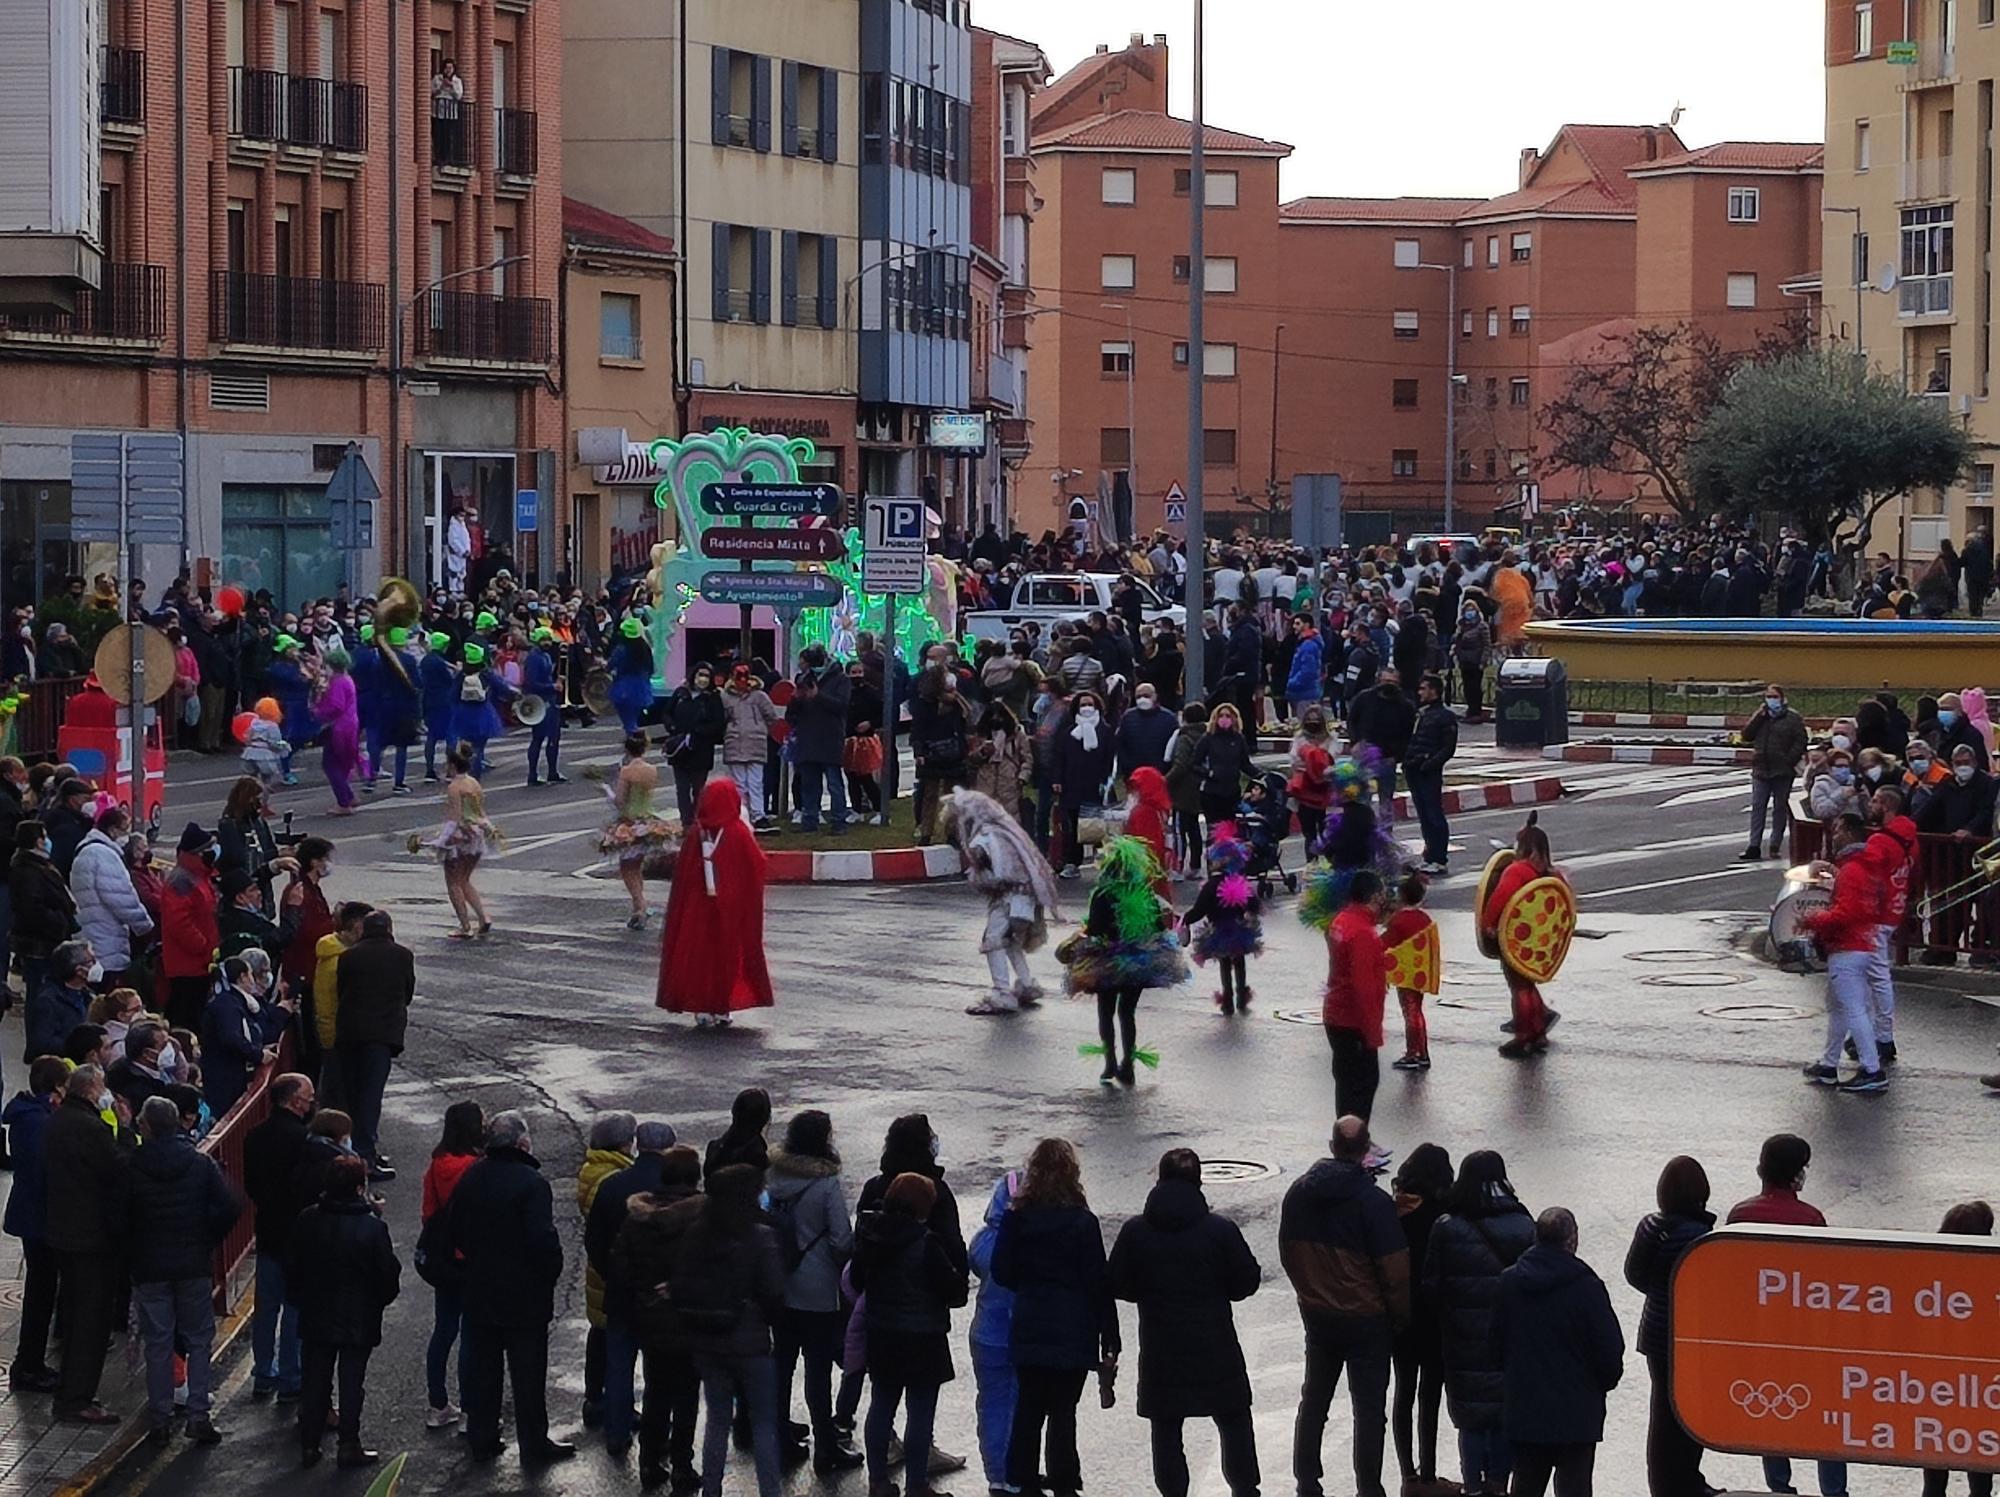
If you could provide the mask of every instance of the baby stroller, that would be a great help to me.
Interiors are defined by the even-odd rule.
[[[1269,771],[1253,778],[1238,809],[1237,833],[1250,851],[1243,875],[1255,880],[1260,898],[1269,898],[1273,878],[1281,879],[1288,892],[1296,893],[1299,886],[1298,875],[1282,869],[1281,844],[1290,827],[1291,816],[1286,777],[1278,771]]]

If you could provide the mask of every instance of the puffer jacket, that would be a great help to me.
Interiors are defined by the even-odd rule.
[[[401,1265],[394,1252],[388,1227],[362,1196],[322,1199],[298,1216],[288,1242],[287,1281],[299,1313],[299,1336],[306,1343],[369,1347],[380,1345],[383,1310],[399,1295]]]
[[[1494,1315],[1502,1274],[1534,1244],[1534,1223],[1526,1209],[1509,1195],[1486,1200],[1477,1215],[1447,1214],[1432,1227],[1424,1268],[1424,1289],[1438,1316],[1448,1405],[1453,1422],[1459,1429],[1498,1429],[1504,1414],[1505,1376],[1493,1342]]]
[[[149,933],[154,923],[138,896],[118,845],[102,831],[94,829],[80,842],[68,876],[81,936],[90,941],[97,956],[109,972],[121,972],[131,965],[131,938]]]
[[[815,1156],[792,1155],[778,1149],[770,1154],[766,1182],[767,1212],[781,1239],[789,1231],[801,1256],[788,1276],[783,1300],[787,1309],[827,1313],[840,1309],[839,1272],[852,1253],[853,1233],[837,1161]]]
[[[43,1135],[57,1104],[49,1097],[23,1091],[9,1101],[0,1116],[0,1124],[6,1127],[13,1174],[1,1227],[8,1234],[29,1242],[39,1243],[45,1234],[47,1217],[47,1178]]]
[[[1095,1215],[1084,1206],[1017,1206],[1003,1218],[992,1262],[994,1278],[1015,1293],[1010,1345],[1016,1367],[1089,1369],[1120,1349],[1119,1327],[1100,1226]]]
[[[9,867],[8,882],[12,911],[12,944],[16,956],[39,960],[48,960],[55,948],[77,931],[76,904],[62,873],[40,850],[17,850]]]
[[[975,1233],[968,1246],[969,1269],[980,1280],[968,1339],[975,1345],[1004,1349],[1009,1345],[1015,1294],[993,1278],[992,1262],[1000,1227],[1021,1184],[1017,1172],[1010,1172],[997,1182],[990,1196],[980,1230]]]
[[[1407,1323],[1410,1313],[1410,1270],[1408,1250],[1394,1203],[1357,1163],[1323,1158],[1290,1186],[1284,1199],[1279,1230],[1280,1259],[1305,1316],[1388,1320],[1394,1327]]]
[[[1674,1270],[1681,1256],[1694,1242],[1714,1229],[1714,1214],[1704,1211],[1691,1215],[1650,1213],[1638,1224],[1625,1264],[1626,1283],[1646,1296],[1638,1330],[1636,1350],[1644,1357],[1666,1355],[1670,1346],[1670,1295]]]
[[[731,685],[722,689],[721,696],[725,721],[722,758],[725,763],[765,763],[768,753],[771,728],[782,716],[767,694],[758,686],[742,692]]]
[[[637,1327],[643,1346],[656,1351],[683,1345],[666,1288],[677,1265],[685,1233],[702,1211],[703,1199],[699,1191],[688,1185],[632,1196],[624,1223],[617,1231],[610,1252],[606,1287],[612,1304],[631,1303]]]
[[[1240,793],[1244,774],[1252,768],[1250,740],[1240,728],[1233,732],[1208,731],[1196,747],[1193,768],[1198,777],[1200,796],[1235,799]]]
[[[587,1221],[600,1186],[608,1177],[634,1163],[632,1156],[619,1151],[592,1148],[588,1150],[578,1172],[576,1194],[579,1216]],[[595,1266],[586,1259],[585,1272],[586,1316],[591,1328],[602,1329],[607,1325],[605,1307],[605,1283]]]
[[[213,1160],[200,1153],[185,1134],[164,1139],[151,1138],[130,1157],[125,1234],[131,1278],[135,1284],[210,1277],[212,1253],[241,1213],[244,1203]]]
[[[949,1342],[951,1310],[965,1304],[970,1287],[964,1255],[937,1229],[935,1215],[928,1226],[896,1211],[863,1211],[855,1231],[855,1257],[849,1273],[853,1287],[867,1298],[863,1326],[867,1370],[883,1380],[940,1384],[954,1377]]]
[[[1505,1433],[1511,1441],[1544,1444],[1588,1444],[1602,1440],[1606,1394],[1621,1380],[1624,1346],[1622,1331],[1603,1283],[1587,1264],[1563,1248],[1536,1244],[1502,1275],[1494,1319],[1496,1361],[1505,1367]]]

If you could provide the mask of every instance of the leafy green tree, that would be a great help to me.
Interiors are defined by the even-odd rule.
[[[1865,532],[1880,508],[1915,490],[1948,487],[1964,475],[1973,454],[1971,438],[1943,400],[1912,396],[1897,376],[1875,369],[1847,351],[1823,349],[1795,353],[1765,364],[1749,364],[1736,371],[1690,447],[1689,474],[1699,502],[1740,514],[1787,518],[1812,542],[1843,540]]]

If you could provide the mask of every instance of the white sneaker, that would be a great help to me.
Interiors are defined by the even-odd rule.
[[[880,813],[871,814],[867,819],[868,825],[880,826],[885,824],[884,816]]]
[[[428,1409],[425,1419],[426,1428],[433,1430],[446,1429],[459,1422],[462,1416],[460,1409],[448,1402],[444,1407]]]

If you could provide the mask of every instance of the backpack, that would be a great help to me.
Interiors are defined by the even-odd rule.
[[[465,1263],[450,1249],[446,1227],[449,1207],[437,1209],[423,1224],[414,1249],[414,1266],[420,1279],[433,1288],[450,1292],[462,1291],[465,1275]]]
[[[733,1331],[742,1317],[746,1302],[739,1270],[742,1255],[730,1252],[719,1255],[709,1249],[707,1232],[690,1230],[669,1285],[669,1298],[679,1329],[685,1334],[703,1337],[722,1337]]]
[[[472,673],[462,677],[459,686],[458,698],[461,703],[473,705],[482,705],[486,703],[488,696],[487,686],[482,673]]]
[[[788,1277],[797,1272],[806,1257],[828,1233],[825,1227],[804,1243],[800,1242],[796,1210],[807,1192],[801,1192],[784,1198],[766,1197],[765,1213],[776,1234],[783,1263]]]

